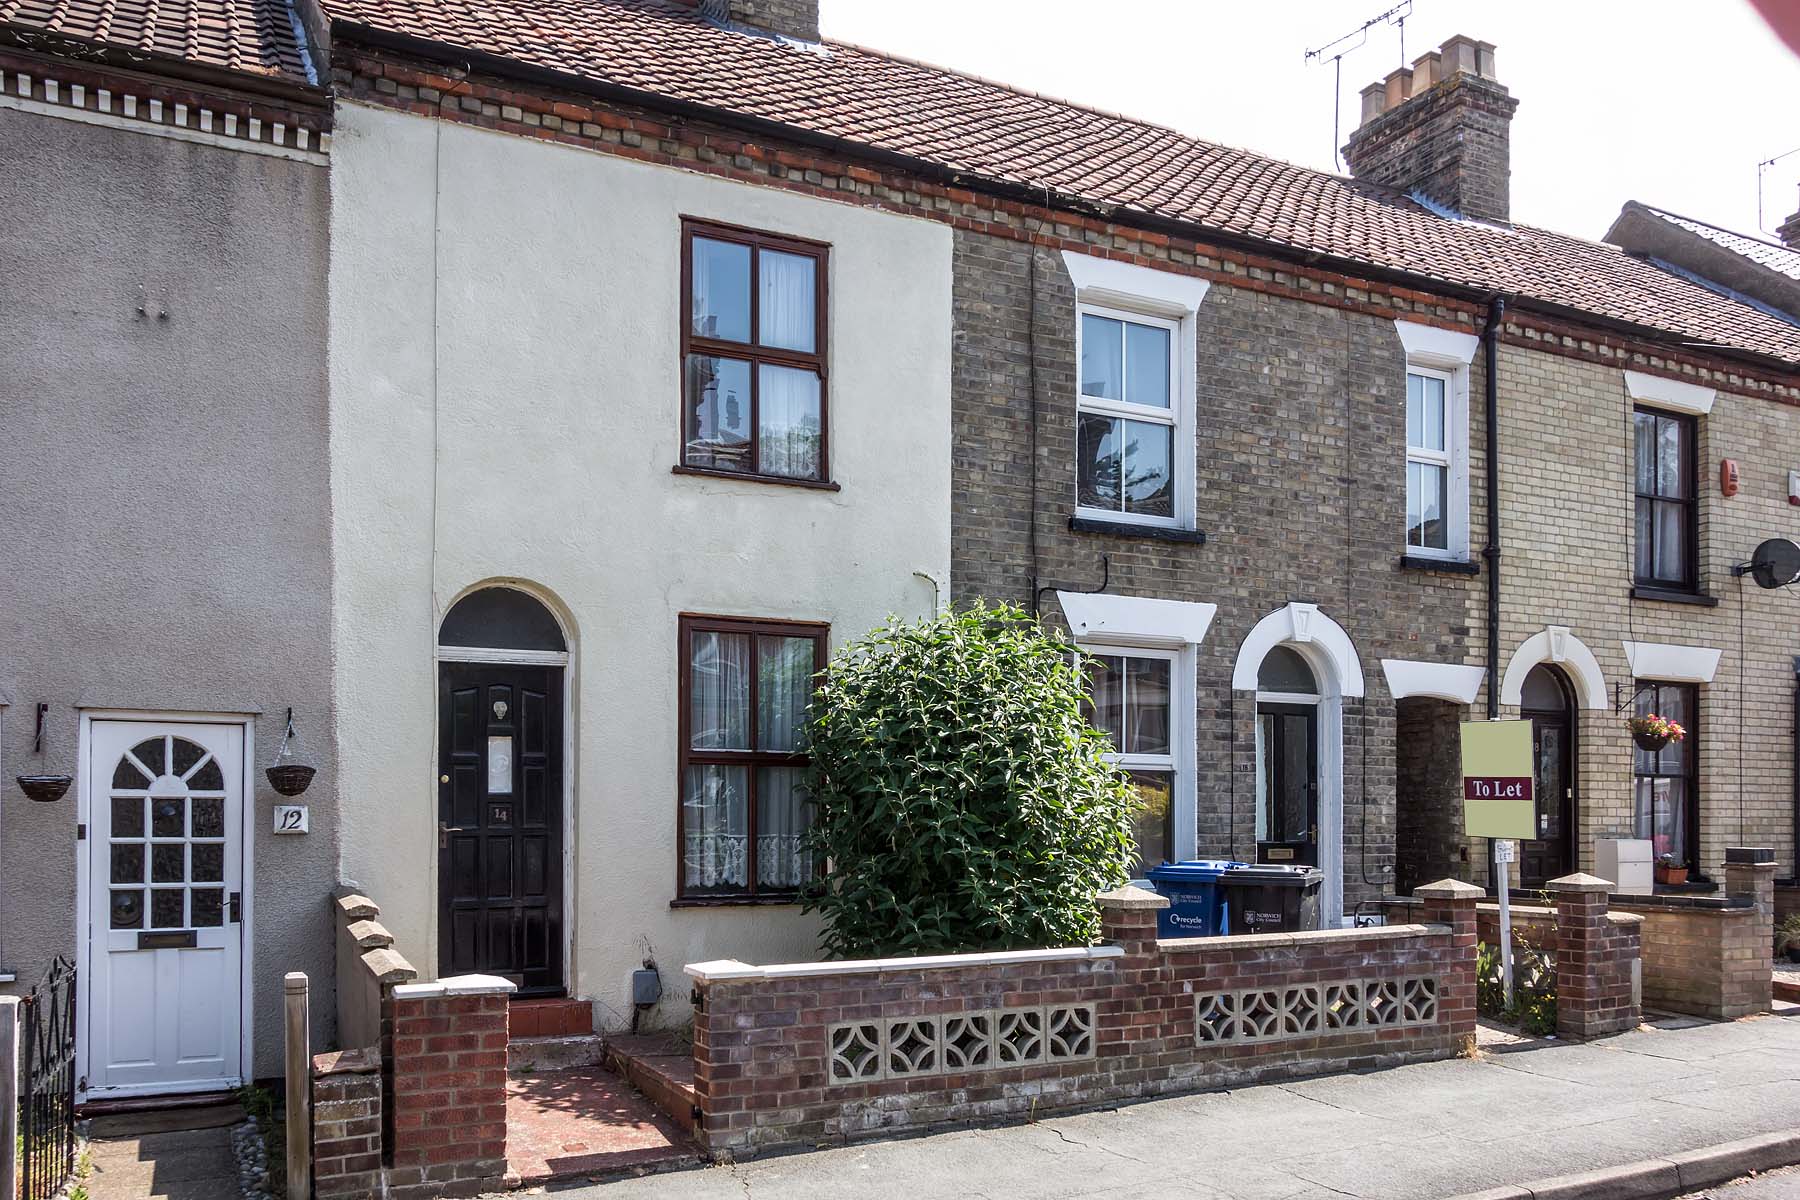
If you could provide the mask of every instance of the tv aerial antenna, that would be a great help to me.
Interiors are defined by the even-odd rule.
[[[1341,122],[1341,64],[1345,55],[1366,45],[1370,29],[1389,23],[1398,29],[1400,45],[1400,66],[1406,66],[1404,24],[1413,11],[1413,0],[1402,0],[1402,2],[1371,18],[1357,28],[1315,49],[1305,51],[1305,60],[1309,63],[1330,61],[1334,68],[1334,122],[1332,148],[1334,161],[1341,169],[1343,165],[1339,150]]]
[[[1766,236],[1773,236],[1766,226],[1764,214],[1764,197],[1766,176],[1769,169],[1783,160],[1800,153],[1800,146],[1761,161],[1757,165],[1757,189],[1758,231]]]

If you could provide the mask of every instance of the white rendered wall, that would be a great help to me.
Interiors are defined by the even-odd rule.
[[[483,579],[523,579],[545,592],[573,632],[573,781],[570,993],[595,998],[603,1024],[628,1018],[628,975],[649,945],[666,979],[665,1020],[686,1006],[682,964],[724,958],[778,962],[813,957],[817,927],[791,907],[670,909],[676,877],[677,615],[683,611],[830,621],[834,648],[893,614],[928,614],[936,595],[919,571],[948,585],[950,522],[951,231],[939,224],[351,104],[338,106],[332,176],[331,387],[337,671],[343,806],[342,873],[378,901],[401,949],[429,976],[436,962],[436,625],[452,600]],[[678,475],[680,218],[686,214],[830,243],[830,471],[841,493]]]

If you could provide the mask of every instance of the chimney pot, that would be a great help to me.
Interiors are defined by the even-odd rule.
[[[1412,94],[1417,95],[1428,90],[1442,79],[1441,53],[1434,50],[1416,59],[1413,65]]]
[[[1361,91],[1361,110],[1360,123],[1365,123],[1381,115],[1386,110],[1386,88],[1384,84],[1377,82],[1364,87]]]
[[[1784,220],[1777,230],[1777,235],[1786,246],[1796,250],[1800,250],[1800,209]]]
[[[1492,80],[1497,80],[1495,57],[1495,47],[1493,43],[1479,42],[1477,46],[1477,52],[1478,72],[1481,77]]]
[[[1458,73],[1480,74],[1479,45],[1474,39],[1461,35],[1455,35],[1445,41],[1440,48],[1443,77],[1448,78]]]
[[[1398,107],[1411,96],[1412,71],[1406,68],[1399,68],[1388,75],[1384,82],[1386,108],[1390,110]]]

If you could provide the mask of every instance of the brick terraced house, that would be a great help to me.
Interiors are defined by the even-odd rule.
[[[1592,864],[1596,838],[1640,834],[1705,877],[1729,841],[1775,845],[1792,861],[1793,597],[1744,586],[1730,572],[1762,538],[1796,532],[1786,490],[1800,424],[1800,325],[1653,255],[1513,223],[1508,215],[1508,127],[1515,102],[1496,77],[1493,46],[1458,37],[1364,92],[1363,120],[1345,148],[1354,178],[1327,175],[976,78],[818,39],[808,5],[591,1],[553,14],[502,3],[477,10],[406,0],[332,0],[334,84],[344,118],[431,131],[408,161],[512,205],[515,174],[498,160],[451,172],[430,165],[453,144],[568,149],[820,202],[785,220],[727,218],[747,244],[813,243],[831,279],[829,370],[843,371],[850,318],[835,298],[862,282],[822,214],[852,209],[949,231],[916,247],[946,270],[950,288],[950,596],[1029,604],[1100,657],[1095,708],[1148,801],[1139,836],[1145,861],[1205,854],[1320,864],[1329,918],[1343,920],[1398,885],[1486,869],[1459,829],[1455,724],[1469,715],[1530,716],[1538,732],[1542,835],[1524,854],[1528,884]],[[639,937],[694,953],[740,935],[728,910],[689,907],[698,811],[743,835],[748,825],[680,787],[661,813],[654,783],[633,777],[601,813],[582,798],[578,887],[610,891],[652,845],[681,864],[677,884],[633,884],[630,906],[607,900],[572,943],[580,986],[619,1013],[625,972]],[[714,366],[689,375],[683,418],[644,432],[674,469],[744,476],[722,493],[798,513],[811,494],[774,498],[745,438],[709,425]],[[704,324],[695,221],[720,219],[667,192],[668,209],[633,237],[645,255],[686,239],[684,313],[599,311],[696,363],[730,357]],[[566,243],[584,218],[572,175],[551,212],[510,211],[493,236],[519,252],[583,261]],[[1633,754],[1623,717],[1636,706],[1688,717],[1696,735],[1673,753]],[[558,314],[549,279],[480,325],[488,347]],[[649,781],[705,761],[693,733],[637,740]],[[821,441],[851,447],[867,433],[845,380],[835,376]],[[912,294],[889,280],[882,338],[909,337]],[[394,186],[394,153],[366,197],[337,188],[340,224]],[[610,722],[575,743],[609,763],[622,726]],[[800,954],[808,931],[785,917],[756,926]],[[416,812],[379,842],[383,856],[432,827]],[[1740,464],[1741,490],[1727,498],[1712,484],[1722,457]],[[792,602],[740,615],[808,621],[818,614]],[[418,773],[410,756],[387,764],[395,788]],[[510,571],[487,539],[478,552],[498,575]],[[471,221],[452,197],[445,231]],[[641,286],[668,286],[651,258]]]
[[[1524,847],[1527,883],[1593,866],[1597,839],[1641,835],[1704,878],[1731,842],[1794,851],[1796,598],[1732,574],[1762,539],[1800,534],[1800,323],[1764,290],[1785,261],[1630,206],[1610,245],[1511,223],[1507,195],[1510,98],[1488,45],[1459,36],[1368,90],[1342,178],[818,36],[817,6],[801,0],[329,0],[292,9],[330,96],[329,334],[314,344],[329,377],[328,451],[305,461],[329,482],[329,512],[310,516],[329,552],[336,878],[365,890],[421,975],[501,974],[566,1029],[683,1019],[682,963],[810,959],[818,929],[798,908],[801,750],[793,735],[809,676],[833,649],[886,617],[982,597],[1029,606],[1096,656],[1094,711],[1143,794],[1142,861],[1209,855],[1320,865],[1326,918],[1346,922],[1398,887],[1487,871],[1460,824],[1458,721],[1527,715],[1537,731],[1541,837]],[[1686,719],[1691,740],[1654,756],[1633,751],[1624,715],[1652,708]],[[9,763],[25,737],[7,714]]]

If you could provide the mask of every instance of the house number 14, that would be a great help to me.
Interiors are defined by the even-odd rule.
[[[273,810],[273,832],[278,835],[291,834],[304,834],[309,832],[309,807],[304,805],[276,805]]]

